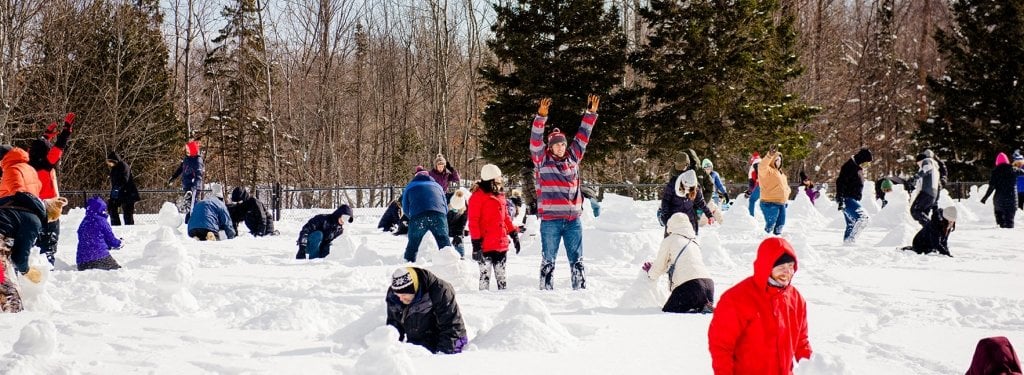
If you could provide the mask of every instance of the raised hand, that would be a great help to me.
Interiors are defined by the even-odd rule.
[[[549,112],[549,107],[551,103],[551,98],[547,97],[546,98],[542,98],[539,103],[537,114],[542,117],[547,117]]]
[[[599,105],[600,99],[600,97],[594,94],[590,94],[589,96],[588,94],[588,111],[592,113],[597,113]]]

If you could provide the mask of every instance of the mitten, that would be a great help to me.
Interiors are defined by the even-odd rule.
[[[64,120],[64,127],[70,131],[70,129],[72,126],[74,122],[76,116],[74,112],[69,112],[66,116]]]
[[[24,275],[27,279],[36,284],[40,283],[41,281],[42,275],[40,271],[36,268],[35,267],[31,267]]]
[[[649,261],[645,261],[641,267],[644,272],[649,272],[652,266],[652,263]]]
[[[46,208],[47,218],[48,222],[52,222],[56,221],[60,218],[62,211],[63,207],[68,204],[68,200],[63,197],[56,197],[43,200]]]
[[[472,239],[471,242],[473,250],[472,256],[473,260],[482,261],[482,239]]]

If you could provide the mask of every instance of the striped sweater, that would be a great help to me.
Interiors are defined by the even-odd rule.
[[[581,124],[572,143],[568,145],[565,156],[561,158],[556,157],[545,145],[544,132],[547,117],[536,116],[533,121],[530,145],[531,158],[535,166],[537,186],[538,214],[542,220],[566,219],[571,220],[577,219],[582,213],[581,206],[583,198],[579,190],[579,164],[582,159],[597,117],[596,113],[587,112],[583,117]]]

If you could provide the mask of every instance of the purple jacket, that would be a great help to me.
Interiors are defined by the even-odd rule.
[[[114,236],[108,221],[107,206],[101,197],[93,197],[88,200],[85,216],[78,229],[78,244],[76,260],[77,264],[82,264],[104,258],[110,255],[108,250],[112,248],[119,248],[122,242]]]
[[[454,168],[449,168],[442,172],[437,172],[436,167],[428,170],[428,175],[441,186],[445,194],[448,194],[450,186],[453,184],[457,184],[461,181],[460,176]]]

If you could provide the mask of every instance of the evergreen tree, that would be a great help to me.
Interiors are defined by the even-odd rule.
[[[647,128],[649,153],[653,156],[671,154],[686,148],[698,149],[709,155],[746,154],[754,150],[764,150],[773,144],[782,144],[781,150],[791,158],[801,158],[807,154],[808,135],[798,131],[796,125],[809,121],[816,109],[805,104],[787,90],[785,84],[803,72],[796,58],[796,36],[791,13],[781,11],[778,0],[694,1],[653,0],[639,11],[650,31],[647,43],[630,56],[630,63],[644,83],[638,90],[644,101],[641,120]]]
[[[269,124],[270,118],[267,107],[267,66],[264,35],[255,0],[238,0],[232,5],[226,6],[220,14],[228,21],[212,41],[215,45],[204,61],[206,77],[208,81],[207,90],[211,100],[212,115],[204,123],[205,128],[200,135],[211,152],[223,153],[220,158],[210,158],[209,174],[223,173],[223,179],[238,184],[251,184],[259,181],[260,172],[269,170],[266,147],[270,144],[269,135]]]
[[[602,159],[608,152],[629,146],[629,136],[633,130],[626,122],[632,102],[623,96],[621,89],[625,67],[625,40],[615,7],[606,9],[602,0],[519,0],[494,7],[497,17],[493,28],[494,38],[487,42],[498,60],[482,67],[481,74],[493,96],[483,113],[484,133],[481,149],[485,158],[506,170],[517,170],[523,161],[529,159],[530,124],[541,97],[553,98],[546,131],[558,127],[570,140],[578,129],[588,94],[594,93],[602,96],[599,118],[584,158],[593,163]]]
[[[929,77],[934,109],[926,122],[921,124],[918,136],[921,146],[931,148],[940,156],[945,156],[952,180],[973,180],[985,178],[997,152],[1010,152],[1024,144],[1024,131],[1021,127],[1024,122],[1024,0],[991,1],[987,0],[963,0],[953,3],[952,8],[956,23],[952,30],[937,30],[935,37],[941,54],[948,63],[946,75],[939,77]]]

